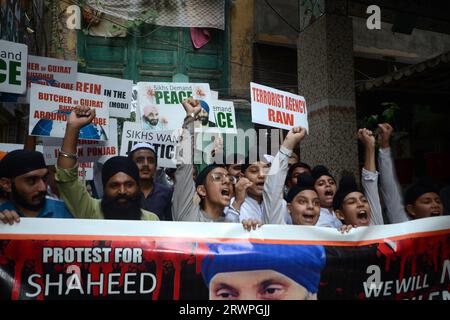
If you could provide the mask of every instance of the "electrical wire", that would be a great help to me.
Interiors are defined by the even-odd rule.
[[[300,33],[300,30],[291,25],[274,7],[267,1],[269,0],[264,0],[264,1],[269,8],[274,12],[291,28],[298,33]]]

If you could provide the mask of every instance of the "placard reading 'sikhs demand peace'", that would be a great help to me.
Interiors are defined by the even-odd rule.
[[[0,65],[3,65],[0,69],[0,92],[4,92],[18,94],[23,94],[26,90],[26,82],[27,60],[28,47],[26,45],[3,40],[0,40]]]
[[[201,106],[202,110],[199,114],[197,119],[194,123],[195,128],[195,132],[212,133],[237,134],[237,124],[236,122],[234,105],[232,101],[227,101],[206,99],[201,101]]]
[[[199,100],[209,99],[211,97],[209,84],[205,83],[174,83],[152,82],[138,82],[137,86],[138,90],[138,107],[137,122],[141,123],[142,129],[156,131],[173,130],[181,128],[186,114],[182,104],[183,100],[192,97]]]

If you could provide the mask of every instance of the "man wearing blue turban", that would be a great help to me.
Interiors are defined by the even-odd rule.
[[[201,110],[199,114],[198,115],[198,119],[201,123],[202,127],[214,127],[216,126],[214,122],[209,121],[209,116],[210,110],[209,106],[205,101],[201,100],[199,100],[200,106],[201,106]]]
[[[325,251],[323,246],[315,245],[262,244],[254,243],[225,243],[216,244],[209,244],[210,251],[202,263],[202,275],[209,289],[209,299],[214,300],[232,299],[237,300],[258,300],[262,299],[279,300],[316,300],[320,279],[320,274],[325,265]]]

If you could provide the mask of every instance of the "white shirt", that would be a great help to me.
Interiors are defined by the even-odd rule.
[[[266,219],[262,222],[266,224],[292,224],[292,220],[287,208],[287,204],[283,197],[283,191],[286,177],[288,170],[288,161],[293,151],[281,146],[279,151],[275,157],[271,160],[272,165],[264,183],[263,202],[265,206],[265,212],[269,213],[263,217]]]
[[[382,149],[380,147],[378,155],[378,164],[380,172],[380,190],[383,197],[386,208],[387,215],[390,223],[397,223],[406,222],[412,220],[405,211],[403,203],[403,199],[399,182],[398,182],[390,148]]]
[[[315,226],[322,227],[340,228],[342,225],[341,221],[337,218],[334,212],[335,211],[330,211],[329,209],[320,207],[320,215],[318,220]]]
[[[243,220],[254,219],[255,219],[261,222],[263,221],[264,213],[264,209],[263,202],[259,203],[251,197],[247,196],[241,206],[239,212],[239,221],[242,222]],[[232,205],[235,200],[234,196],[229,203]],[[227,212],[227,207],[225,210],[226,214]]]
[[[263,223],[267,223],[272,224],[272,222],[267,222],[264,220],[265,214],[264,202],[259,203],[252,198],[247,196],[241,206],[239,212],[239,221],[241,222],[244,220],[255,219]],[[280,212],[282,216],[284,216],[284,224],[292,224],[292,220],[290,215],[287,209],[286,203],[283,199],[282,202]],[[231,210],[234,215],[238,213],[233,209],[231,205],[227,207],[226,207],[224,211],[225,214],[230,214],[229,210]],[[235,198],[233,197],[230,202],[230,204],[234,203]]]
[[[361,182],[364,192],[369,204],[371,210],[371,214],[370,225],[383,225],[384,223],[383,219],[382,212],[378,190],[378,177],[379,175],[377,171],[373,172],[369,171],[362,167],[361,178]]]

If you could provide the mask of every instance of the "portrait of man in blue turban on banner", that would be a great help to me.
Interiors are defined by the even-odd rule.
[[[215,243],[208,245],[210,251],[204,258],[202,264],[202,274],[205,282],[209,289],[209,300],[316,300],[320,281],[320,276],[326,262],[324,246],[317,245],[262,244],[258,243]]]

